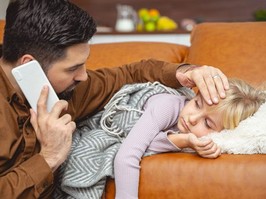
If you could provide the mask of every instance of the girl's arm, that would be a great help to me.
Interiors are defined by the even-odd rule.
[[[177,133],[179,134],[169,134],[167,138],[179,148],[181,149],[186,148],[191,148],[195,150],[201,157],[208,158],[217,158],[221,153],[221,149],[210,139],[201,140],[197,138],[194,134],[190,133],[186,134]]]
[[[148,101],[144,112],[132,129],[129,134],[123,142],[116,156],[114,165],[115,169],[116,199],[129,199],[138,198],[138,193],[140,161],[143,155],[156,135],[162,130],[174,125],[177,121],[180,106],[183,107],[184,100],[174,95],[164,94],[159,94],[150,98]]]

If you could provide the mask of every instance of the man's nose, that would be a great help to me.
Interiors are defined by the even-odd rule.
[[[88,77],[86,70],[86,69],[85,65],[82,69],[82,71],[81,69],[75,77],[75,81],[86,81]]]

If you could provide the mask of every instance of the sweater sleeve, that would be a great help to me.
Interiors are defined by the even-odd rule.
[[[170,131],[162,132],[162,131],[155,136],[151,143],[146,151],[145,155],[155,154],[157,153],[170,152],[168,151],[174,152],[178,152],[182,150],[176,146],[170,139],[169,141],[168,134],[169,134],[175,133],[173,131],[169,130]]]
[[[159,132],[172,126],[177,122],[180,107],[183,107],[184,102],[184,98],[173,95],[167,94],[159,94],[152,97],[147,101],[144,112],[140,118],[134,126],[126,138],[123,142],[115,158],[115,173],[116,195],[116,199],[123,199],[125,198],[130,199],[134,199],[138,198],[138,193],[140,162],[141,158],[151,143],[154,138]]]

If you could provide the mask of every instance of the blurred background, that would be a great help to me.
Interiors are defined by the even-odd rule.
[[[141,29],[140,25],[149,22],[147,15],[144,10],[146,9],[150,15],[150,18],[155,16],[155,18],[156,19],[149,19],[157,24],[160,17],[165,17],[176,23],[176,29],[181,30],[190,31],[194,23],[209,22],[237,22],[261,20],[266,20],[266,0],[71,0],[71,1],[91,14],[96,19],[99,26],[113,28],[111,29],[116,30],[117,20],[122,17],[126,17],[125,9],[134,10],[138,17],[138,19],[133,19],[135,24],[135,30],[146,30],[145,26]],[[121,16],[118,11],[120,6],[121,11],[121,5],[130,7],[124,9],[124,16]],[[157,30],[150,26],[147,30],[149,31]],[[141,10],[143,15],[141,19]],[[159,17],[156,18],[157,13]]]
[[[4,19],[5,17],[6,10],[9,0],[0,0],[0,19]]]
[[[266,21],[266,0],[69,0],[92,15],[98,23],[97,31],[90,43],[104,43],[130,41],[151,41],[166,42],[190,45],[190,33],[197,24],[204,22],[239,22]],[[5,11],[8,4],[9,0],[0,0],[0,19],[5,19]]]
[[[183,31],[191,31],[191,30],[195,24],[203,22],[232,22],[255,21],[266,21],[266,0],[69,0],[78,6],[90,13],[97,21],[99,27],[99,32],[104,31],[118,31],[122,32],[141,31],[146,31],[150,32],[155,31],[170,31],[174,30]],[[9,0],[0,0],[0,19],[5,19],[5,11],[8,4]]]

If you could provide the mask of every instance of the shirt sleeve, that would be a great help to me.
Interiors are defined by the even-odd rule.
[[[10,171],[5,175],[0,177],[1,198],[22,198],[20,197],[27,198],[39,198],[40,194],[50,186],[53,182],[53,174],[50,168],[47,164],[45,160],[38,154],[37,154],[32,157],[21,164],[17,167]]]
[[[176,123],[178,118],[180,107],[183,107],[184,103],[184,98],[169,94],[159,94],[151,97],[146,103],[144,112],[140,118],[136,123],[126,138],[123,142],[115,158],[114,168],[115,173],[116,195],[116,199],[122,199],[126,198],[129,199],[138,198],[139,173],[140,165],[139,165],[141,158],[151,143],[154,138],[159,132],[172,126]]]
[[[76,88],[74,93],[73,98],[69,105],[74,112],[70,113],[73,117],[74,120],[81,119],[86,116],[91,116],[101,110],[111,98],[123,85],[127,84],[136,83],[151,82],[158,81],[165,85],[173,88],[177,88],[181,86],[176,77],[176,71],[185,72],[190,69],[196,67],[188,64],[169,63],[152,59],[144,60],[119,67],[109,68],[103,68],[93,71],[88,69],[88,80],[79,84]]]

